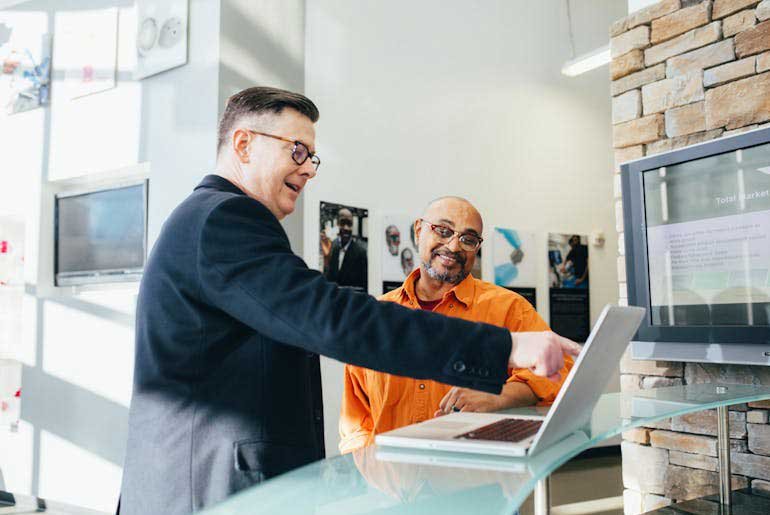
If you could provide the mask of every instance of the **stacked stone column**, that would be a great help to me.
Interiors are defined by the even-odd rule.
[[[762,127],[770,121],[770,0],[663,0],[615,22],[610,29],[612,62],[610,66],[616,175],[622,162]],[[676,502],[718,492],[716,426],[715,410],[672,419],[625,433],[622,445],[625,513],[637,514]],[[770,385],[770,367],[711,365],[635,361],[627,354],[621,362],[621,389],[626,392],[662,386],[716,382]],[[738,406],[730,412],[733,486],[770,490],[770,426],[768,422],[769,402]],[[620,178],[615,176],[616,227],[620,235],[618,252],[619,304],[627,304],[627,297]]]

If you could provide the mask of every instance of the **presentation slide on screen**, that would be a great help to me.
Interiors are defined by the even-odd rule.
[[[744,303],[769,302],[770,295],[770,209],[734,215],[649,227],[647,231],[651,297],[652,306]]]

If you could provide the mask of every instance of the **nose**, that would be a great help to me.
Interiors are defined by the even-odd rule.
[[[307,159],[300,168],[300,174],[306,176],[308,180],[314,178],[317,174],[315,166],[310,159]]]
[[[461,250],[460,247],[459,237],[455,233],[445,245],[448,248],[453,252],[458,252]]]

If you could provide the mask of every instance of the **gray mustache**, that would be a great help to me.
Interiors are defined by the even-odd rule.
[[[462,253],[449,251],[450,250],[439,250],[431,252],[434,257],[441,255],[451,258],[455,259],[460,265],[465,265],[466,261],[465,257]]]

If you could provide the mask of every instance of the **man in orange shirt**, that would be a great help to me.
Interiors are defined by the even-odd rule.
[[[482,241],[483,222],[480,214],[467,200],[456,197],[444,197],[432,202],[414,226],[419,249],[420,267],[412,272],[401,287],[385,295],[380,299],[416,309],[422,309],[477,322],[484,322],[505,327],[512,332],[549,331],[548,326],[524,298],[501,287],[473,278],[470,273]],[[346,453],[373,443],[374,435],[454,411],[474,411],[485,412],[536,404],[551,404],[574,361],[565,354],[565,367],[561,369],[558,383],[537,375],[526,369],[510,369],[508,381],[499,395],[451,386],[437,382],[396,376],[350,365],[345,366],[343,398],[340,422],[340,451]]]

